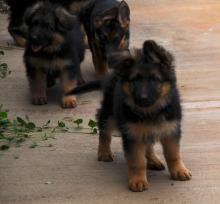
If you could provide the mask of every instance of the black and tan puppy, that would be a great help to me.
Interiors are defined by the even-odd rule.
[[[166,160],[172,179],[179,180],[189,180],[191,177],[191,173],[185,166],[181,158],[180,153],[181,125],[181,108],[179,94],[176,85],[176,79],[173,58],[171,54],[153,41],[146,41],[143,46],[143,50],[136,50],[132,56],[129,51],[125,51],[112,55],[111,61],[114,72],[104,83],[104,98],[100,109],[97,116],[100,131],[98,153],[98,161],[113,161],[113,157],[110,146],[111,140],[111,133],[117,127],[121,133],[122,137],[125,156],[128,165],[129,189],[133,191],[144,191],[148,186],[146,167],[158,170],[163,170],[164,166],[154,152],[153,145],[157,140],[161,142]],[[81,87],[77,87],[72,93],[79,93],[90,89],[96,89],[100,87],[100,80],[86,84]]]
[[[18,0],[20,1],[12,0],[5,0],[8,5],[10,9],[8,30],[17,45],[24,47],[25,47],[26,41],[26,27],[23,18],[27,8],[37,2],[42,1],[40,0]],[[76,14],[74,13],[78,14],[81,10],[83,8],[87,5],[90,0],[44,0],[53,3],[57,3],[63,6],[67,9],[71,9],[71,13]]]
[[[30,85],[32,103],[38,105],[42,105],[47,103],[47,86],[52,86],[58,76],[59,77],[63,94],[62,99],[62,106],[65,108],[72,108],[76,106],[76,97],[72,95],[68,97],[64,95],[78,84],[84,82],[81,76],[80,65],[84,58],[84,53],[83,38],[80,29],[80,24],[76,16],[70,14],[63,8],[57,5],[47,2],[41,1],[28,8],[25,14],[25,22],[28,28],[27,43],[24,56],[25,66],[26,64],[26,70]]]
[[[57,3],[65,7],[72,14],[79,16],[82,25],[81,30],[86,32],[86,36],[84,33],[84,43],[86,48],[88,43],[92,53],[95,69],[98,76],[102,76],[107,73],[108,61],[108,55],[115,51],[122,49],[127,49],[129,45],[129,34],[130,14],[130,10],[128,4],[124,1],[120,2],[116,0],[44,0],[46,1],[50,1],[53,3]],[[24,12],[26,11],[27,7],[40,0],[20,0],[22,1],[7,0],[10,7],[10,16],[8,29],[10,34],[11,34],[17,44],[21,46],[25,46],[27,36],[26,35],[26,28],[23,19]]]
[[[94,66],[98,76],[102,76],[107,73],[108,61],[108,55],[115,51],[120,50],[127,49],[129,45],[129,36],[130,14],[130,10],[128,4],[124,1],[120,2],[115,0],[91,0],[87,6],[80,13],[80,19],[84,26],[87,35],[90,48],[92,53]]]
[[[26,41],[26,27],[23,20],[23,17],[27,7],[28,7],[36,2],[38,0],[23,0],[19,1],[13,0],[6,0],[6,2],[8,5],[10,9],[8,30],[11,35],[16,43],[16,44],[20,46],[25,47]]]

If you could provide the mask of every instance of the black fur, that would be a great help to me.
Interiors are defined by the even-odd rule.
[[[111,120],[115,121],[116,125],[122,136],[123,145],[125,154],[129,168],[129,188],[133,191],[142,191],[146,189],[147,184],[145,168],[146,163],[144,159],[144,151],[140,153],[143,144],[148,146],[159,140],[169,139],[168,147],[163,146],[171,151],[174,143],[174,150],[173,156],[177,166],[180,159],[178,147],[181,136],[181,120],[182,116],[179,93],[176,84],[176,79],[172,55],[162,47],[158,45],[153,41],[146,41],[143,46],[143,50],[136,50],[134,56],[126,51],[113,54],[110,59],[115,70],[106,82],[104,88],[104,98],[97,116],[100,133],[98,156],[99,161],[112,161],[112,157],[110,147],[111,135],[110,126]],[[190,179],[190,173],[176,176],[176,169],[170,165],[173,161],[168,154],[167,159],[169,169],[172,177],[179,180],[186,180]],[[180,169],[186,173],[187,171],[183,164]]]
[[[39,2],[28,8],[25,14],[25,21],[28,28],[27,43],[24,56],[25,66],[26,64],[26,70],[32,89],[33,89],[34,83],[38,83],[37,80],[42,80],[42,84],[47,82],[43,81],[41,77],[47,75],[47,81],[48,85],[52,85],[57,77],[60,77],[63,87],[63,95],[74,87],[73,83],[82,83],[83,81],[80,70],[80,64],[84,58],[84,52],[83,37],[80,28],[80,24],[76,16],[70,14],[63,8],[55,4],[52,4],[48,2]],[[31,100],[35,104],[42,104],[46,103],[46,99],[42,102],[39,97]],[[32,91],[33,92],[37,92],[39,87]],[[32,93],[34,96],[36,93]],[[40,92],[44,91],[46,90],[42,90]]]
[[[87,35],[90,48],[92,53],[94,65],[98,75],[103,75],[107,72],[108,56],[113,52],[119,50],[127,49],[129,45],[129,34],[130,12],[129,7],[125,1],[120,2],[116,0],[95,0],[90,3],[88,7],[83,10],[80,14],[80,19],[84,26]]]
[[[88,82],[82,85],[77,87],[73,90],[72,90],[65,95],[67,96],[75,94],[81,94],[92,91],[96,90],[100,90],[102,86],[102,80],[98,80],[94,81]]]
[[[6,0],[6,2],[8,5],[10,9],[9,17],[9,21],[8,30],[11,35],[14,39],[17,44],[24,47],[26,42],[26,27],[23,20],[24,14],[27,8],[37,2],[42,1],[40,0],[18,0],[20,1],[14,0]],[[68,8],[69,4],[75,0],[44,0],[53,3],[58,3],[66,8]]]
[[[108,55],[117,50],[123,49],[127,49],[129,45],[129,37],[130,9],[125,1],[120,2],[116,0],[44,0],[47,1],[51,1],[52,4],[57,3],[63,6],[70,12],[79,16],[80,20],[83,25],[88,38],[89,46],[91,50],[93,58],[93,62],[98,75],[101,76],[105,75],[107,73],[108,61]],[[39,1],[40,0],[24,0],[20,1],[8,0],[7,1],[10,7],[10,16],[8,29],[10,34],[11,34],[17,44],[24,47],[26,43],[27,34],[26,31],[26,27],[23,20],[24,13],[29,6]]]

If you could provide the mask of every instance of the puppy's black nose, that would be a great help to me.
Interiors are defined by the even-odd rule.
[[[37,35],[31,35],[31,39],[33,40],[37,40],[38,39]]]
[[[30,37],[32,42],[34,43],[38,43],[38,36],[36,35],[31,35]]]
[[[140,96],[140,100],[144,100],[142,101],[148,100],[148,95],[147,94],[143,94]]]

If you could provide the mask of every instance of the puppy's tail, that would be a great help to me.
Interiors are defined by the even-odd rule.
[[[88,82],[75,88],[66,94],[66,96],[76,94],[80,94],[93,91],[98,90],[100,90],[102,86],[102,80],[96,80],[94,81]]]

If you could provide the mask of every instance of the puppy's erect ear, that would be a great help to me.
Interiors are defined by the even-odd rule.
[[[107,57],[109,68],[111,68],[115,70],[117,74],[119,74],[121,76],[125,76],[129,73],[132,66],[134,65],[135,61],[128,50],[124,50],[126,51],[118,51],[111,54]]]
[[[174,64],[174,58],[171,53],[166,50],[161,46],[156,43],[156,42],[152,40],[147,40],[149,41],[145,41],[143,45],[143,49],[144,57],[147,61],[155,63],[159,63],[168,67],[168,68],[172,68],[174,67],[173,62]]]
[[[128,4],[124,1],[122,1],[119,6],[118,11],[119,11],[118,18],[119,21],[122,27],[125,28],[129,26],[130,22],[130,10]]]
[[[58,7],[55,12],[55,14],[61,26],[65,28],[65,29],[72,30],[77,21],[77,17],[75,15],[71,15],[67,10],[61,7]]]
[[[117,18],[118,14],[118,8],[116,7],[114,7],[110,9],[105,11],[99,15],[95,17],[95,26],[96,28],[100,27],[104,24],[112,20]]]
[[[29,7],[25,10],[24,17],[23,16],[24,21],[27,26],[30,25],[32,18],[37,11],[43,6],[43,2],[40,2],[36,3],[33,5]]]

